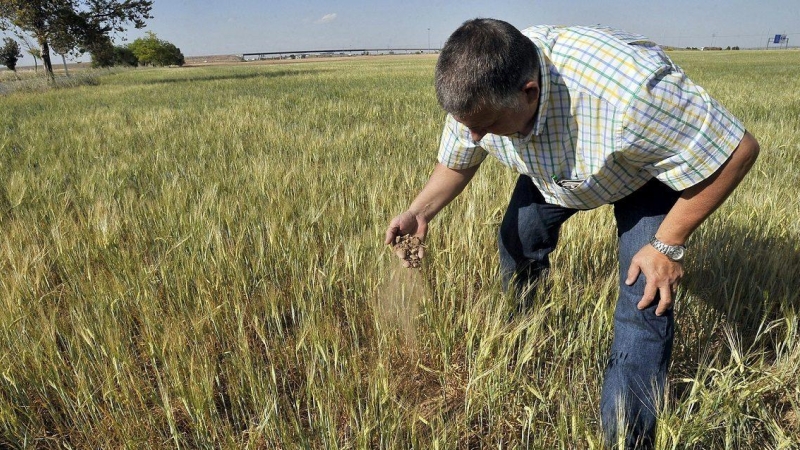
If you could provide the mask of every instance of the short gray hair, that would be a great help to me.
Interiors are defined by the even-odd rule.
[[[444,110],[461,118],[483,109],[498,109],[517,106],[516,95],[528,80],[538,80],[539,70],[539,60],[535,45],[517,29],[507,22],[494,19],[477,18],[464,23],[448,38],[440,54],[436,67],[435,84],[437,99]]]

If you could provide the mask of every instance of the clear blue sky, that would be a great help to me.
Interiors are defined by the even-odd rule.
[[[733,46],[748,47],[765,46],[768,35],[789,34],[789,45],[800,45],[800,0],[708,0],[704,1],[672,0],[668,2],[623,0],[562,0],[534,1],[512,0],[410,0],[404,1],[310,0],[259,1],[255,0],[154,0],[153,17],[144,30],[129,30],[125,36],[129,42],[149,30],[179,47],[186,56],[193,56],[255,52],[363,48],[421,48],[441,46],[449,34],[465,20],[475,17],[491,17],[505,20],[520,28],[538,24],[569,25],[587,25],[602,24],[649,36],[662,45],[680,46]],[[27,55],[19,65],[32,65],[32,59]],[[117,36],[114,41],[121,45],[123,36]]]

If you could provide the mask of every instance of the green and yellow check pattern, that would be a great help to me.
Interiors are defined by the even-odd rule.
[[[636,190],[654,177],[676,190],[686,189],[709,177],[726,161],[743,137],[745,129],[737,119],[684,74],[656,45],[645,38],[609,28],[536,26],[522,31],[537,45],[542,66],[540,105],[534,128],[529,136],[502,136],[487,134],[480,142],[473,142],[467,129],[448,114],[439,149],[439,161],[450,168],[461,169],[478,165],[489,155],[522,174],[529,175],[548,202],[572,208],[589,209],[619,200]]]

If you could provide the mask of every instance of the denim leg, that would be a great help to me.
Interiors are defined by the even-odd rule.
[[[504,289],[513,287],[518,297],[529,291],[531,283],[536,280],[543,270],[549,268],[549,254],[555,249],[561,225],[578,210],[572,209],[546,203],[542,195],[528,176],[520,175],[508,206],[499,231],[498,245],[500,254],[500,266]]]
[[[647,309],[639,311],[636,305],[644,295],[645,279],[641,274],[634,286],[628,286],[624,283],[633,256],[647,244],[680,195],[654,179],[632,194],[614,204],[614,210],[617,223],[619,243],[619,278],[620,292],[614,316],[614,337],[606,370],[601,400],[601,414],[606,440],[614,443],[620,426],[619,419],[624,416],[625,448],[650,448],[654,445],[656,417],[663,394],[672,348],[674,325],[673,310],[669,311],[660,317],[655,315],[657,300]]]

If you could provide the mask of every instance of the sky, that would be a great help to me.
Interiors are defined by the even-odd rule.
[[[451,32],[466,20],[477,17],[489,17],[504,20],[521,29],[533,25],[606,25],[647,36],[662,45],[682,47],[722,46],[764,47],[769,36],[787,33],[790,45],[800,45],[800,0],[673,0],[669,1],[599,0],[550,0],[542,1],[504,0],[408,0],[404,1],[364,0],[285,0],[281,1],[233,0],[154,0],[153,8],[145,30],[129,29],[125,34],[113,36],[116,45],[124,45],[149,31],[179,47],[186,57],[196,56],[286,51],[376,48],[440,48]],[[18,66],[32,65],[33,61],[27,53]]]

